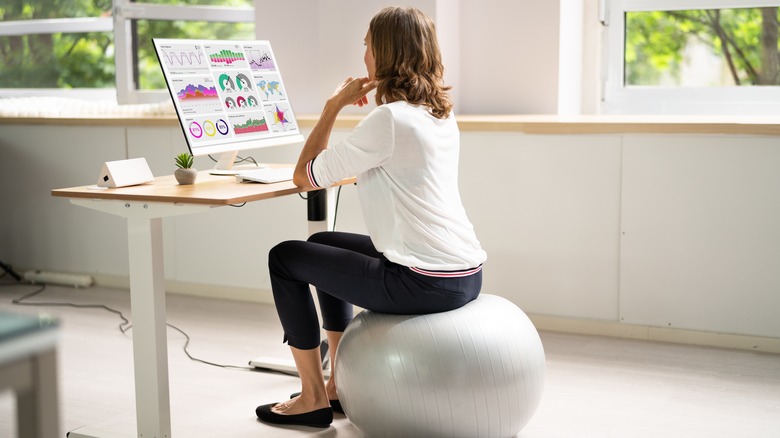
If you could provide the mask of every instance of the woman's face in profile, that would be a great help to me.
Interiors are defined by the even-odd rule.
[[[364,40],[364,44],[366,48],[364,56],[364,60],[367,70],[369,79],[374,81],[376,70],[374,58],[373,51],[371,44],[370,34],[368,32]]]

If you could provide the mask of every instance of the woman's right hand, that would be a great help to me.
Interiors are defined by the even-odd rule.
[[[367,94],[378,86],[377,81],[371,81],[368,77],[358,78],[347,77],[336,89],[329,101],[337,105],[339,110],[348,105],[353,104],[361,107],[368,104]]]

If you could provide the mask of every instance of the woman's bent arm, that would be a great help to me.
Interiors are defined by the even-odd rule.
[[[307,163],[318,156],[321,151],[327,148],[330,135],[338,115],[345,106],[352,104],[362,106],[368,103],[367,94],[376,87],[376,82],[365,78],[348,78],[338,86],[332,97],[328,99],[318,121],[312,130],[304,145],[294,172],[293,181],[296,186],[305,189],[310,189],[314,187],[310,182],[307,173]]]

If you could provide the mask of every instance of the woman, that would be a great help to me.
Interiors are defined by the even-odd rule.
[[[294,184],[305,189],[327,187],[344,178],[356,175],[359,196],[369,236],[335,232],[316,233],[307,241],[283,241],[269,252],[269,268],[276,307],[302,382],[301,394],[283,402],[261,406],[255,412],[265,422],[326,427],[332,422],[333,410],[341,412],[334,375],[325,383],[321,369],[318,317],[308,285],[316,286],[333,368],[337,366],[335,354],[343,331],[352,318],[352,304],[381,313],[414,314],[441,312],[455,309],[478,297],[482,283],[481,267],[486,258],[461,203],[458,186],[459,133],[446,87],[442,83],[443,69],[433,22],[416,8],[384,8],[371,21],[365,40],[365,62],[369,77],[345,80],[328,100],[301,153],[294,175]],[[375,88],[377,106],[356,128],[349,138],[327,149],[328,140],[338,113],[349,104],[367,105],[367,94]]]

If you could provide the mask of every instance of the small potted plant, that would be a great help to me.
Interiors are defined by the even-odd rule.
[[[193,168],[194,158],[190,153],[182,153],[175,157],[175,163],[177,167],[175,171],[174,175],[178,183],[182,185],[187,185],[194,184],[197,176],[197,170]]]

